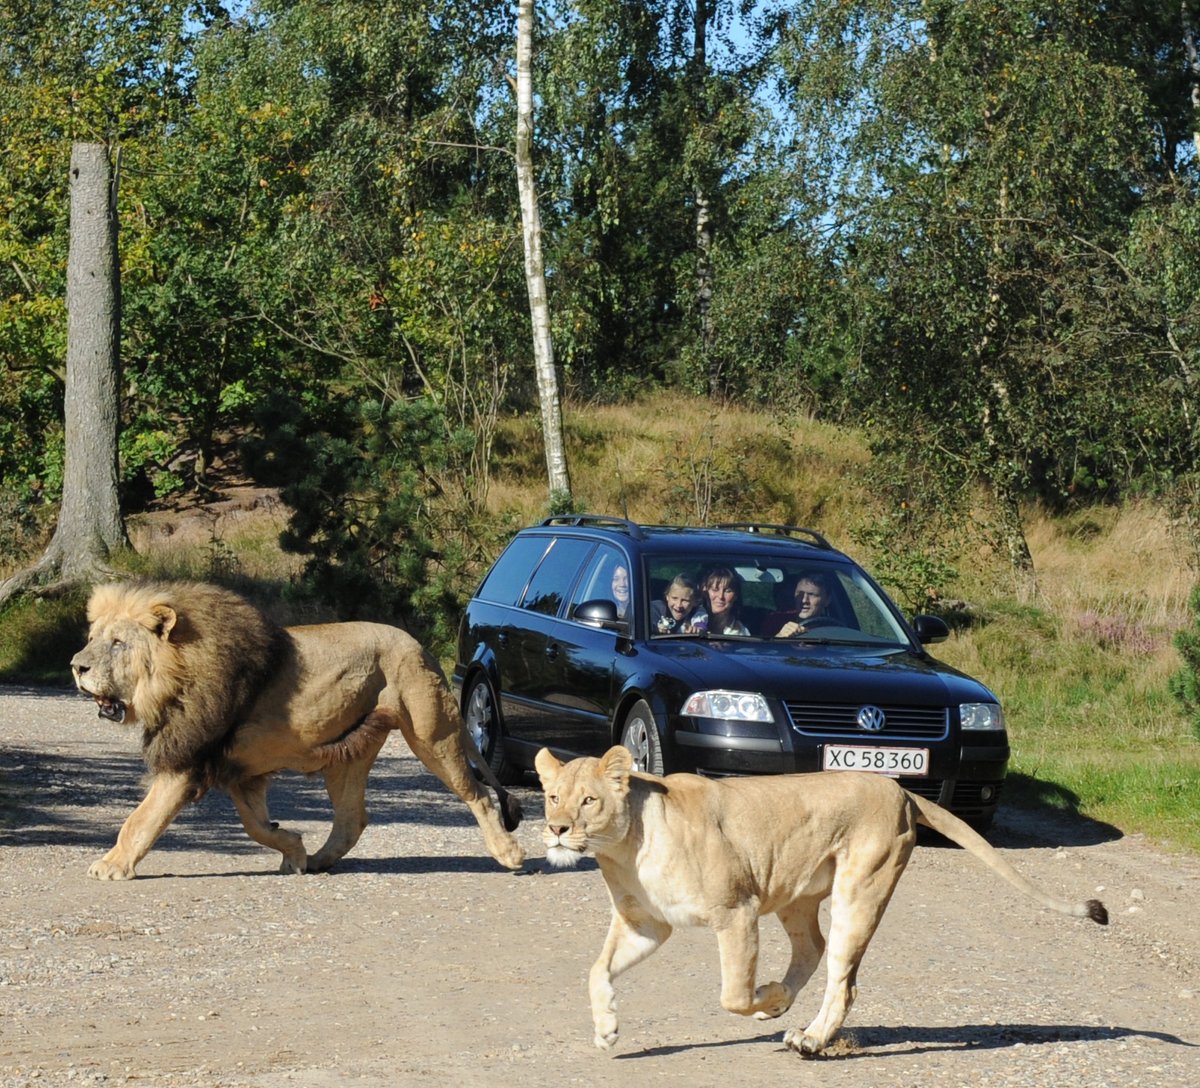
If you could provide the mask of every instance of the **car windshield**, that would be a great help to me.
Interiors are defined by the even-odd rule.
[[[696,557],[652,557],[646,565],[651,637],[723,637],[797,640],[879,645],[910,645],[894,607],[857,567],[823,564],[792,556],[770,557],[729,554],[698,565]]]

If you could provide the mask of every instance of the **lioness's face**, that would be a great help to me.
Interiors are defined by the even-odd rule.
[[[119,722],[136,723],[136,693],[139,682],[152,673],[151,658],[153,635],[141,624],[130,618],[98,619],[90,627],[88,644],[72,658],[71,667],[78,690],[96,699],[100,717]]]
[[[625,748],[612,750],[601,759],[582,758],[563,764],[545,750],[537,755],[536,766],[544,788],[546,821],[543,832],[547,860],[554,868],[574,867],[589,848],[601,850],[624,839],[629,827],[628,796],[628,779],[632,759]]]

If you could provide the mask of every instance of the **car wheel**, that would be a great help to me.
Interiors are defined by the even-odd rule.
[[[621,736],[621,743],[633,754],[635,770],[661,776],[664,772],[662,747],[656,722],[648,705],[644,700],[639,700],[632,708],[625,720]]]
[[[476,679],[471,685],[464,703],[463,717],[467,728],[481,754],[502,784],[509,785],[520,783],[522,776],[520,770],[506,759],[502,732],[491,689],[487,680],[481,677]]]

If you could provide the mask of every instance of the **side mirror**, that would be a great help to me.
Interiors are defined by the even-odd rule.
[[[913,618],[912,624],[919,640],[923,644],[931,644],[945,641],[949,636],[949,628],[945,621],[936,616],[921,613]]]
[[[618,617],[615,601],[607,599],[595,599],[582,602],[575,607],[572,613],[572,619],[596,627],[624,631],[628,630],[628,621]]]

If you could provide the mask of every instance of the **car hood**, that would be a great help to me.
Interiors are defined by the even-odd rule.
[[[926,703],[948,703],[998,700],[984,685],[927,654],[899,648],[783,641],[747,641],[732,639],[659,640],[652,652],[671,662],[671,671],[680,679],[688,675],[695,690],[723,689],[760,692],[766,696],[783,699],[845,703],[876,701]]]

